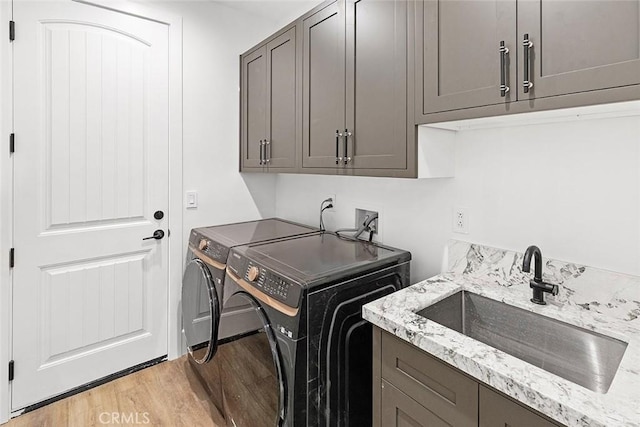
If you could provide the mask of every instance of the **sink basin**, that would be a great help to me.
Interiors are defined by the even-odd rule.
[[[606,394],[614,377],[627,346],[625,342],[518,308],[466,291],[461,291],[418,312],[417,314],[502,351],[595,392]]]

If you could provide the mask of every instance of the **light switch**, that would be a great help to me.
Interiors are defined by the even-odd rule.
[[[186,208],[189,209],[194,209],[198,207],[198,193],[195,191],[190,191],[186,192]]]

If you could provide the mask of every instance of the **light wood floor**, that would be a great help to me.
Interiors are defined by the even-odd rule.
[[[192,371],[185,356],[179,359],[162,363],[56,402],[28,413],[18,416],[2,427],[38,427],[42,426],[61,427],[76,427],[113,425],[192,426],[214,427],[224,425],[223,419],[213,404],[209,400],[205,391]]]

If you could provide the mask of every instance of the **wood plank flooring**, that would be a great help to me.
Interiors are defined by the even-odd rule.
[[[161,363],[43,407],[10,420],[4,427],[77,427],[115,425],[120,426],[131,425],[172,426],[196,426],[209,427],[224,426],[224,421],[217,409],[210,401],[204,389],[188,364],[186,356],[178,359]]]

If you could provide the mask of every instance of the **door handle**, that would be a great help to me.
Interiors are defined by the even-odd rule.
[[[259,141],[260,159],[259,164],[262,165],[264,164],[264,158],[263,151],[264,147],[263,140],[261,140]]]
[[[159,229],[154,231],[152,236],[146,237],[141,240],[149,240],[153,239],[158,240],[162,239],[165,236],[165,232],[163,230]]]
[[[505,97],[507,93],[508,93],[510,89],[506,82],[506,57],[509,53],[509,49],[505,46],[505,42],[501,40],[499,49],[500,55],[500,96]]]
[[[523,87],[524,93],[528,93],[533,86],[533,84],[530,80],[530,54],[533,49],[533,42],[529,38],[529,33],[525,34],[524,35],[523,45],[524,49],[524,62],[523,66],[524,70],[523,83]]]
[[[342,157],[340,157],[339,152],[339,140],[341,136],[342,138],[342,133],[338,130],[336,130],[336,135],[335,133],[336,139],[336,147],[335,145],[336,151],[336,165],[340,164],[342,161]]]
[[[352,133],[347,130],[349,129],[345,129],[345,131],[343,135],[344,139],[344,156],[343,161],[344,159],[344,164],[347,165],[352,159],[348,155],[348,138],[352,136]]]
[[[271,157],[271,144],[269,140],[264,140],[265,148],[264,150],[265,154],[265,163],[268,164],[270,163]]]

